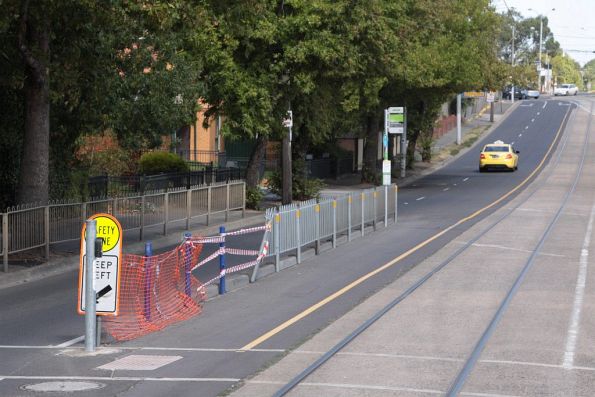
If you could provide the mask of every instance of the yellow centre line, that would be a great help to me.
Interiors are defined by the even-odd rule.
[[[466,217],[408,250],[380,267],[366,274],[298,314],[291,318],[242,347],[238,351],[246,351],[252,349],[302,319],[314,312],[328,303],[334,300],[365,281],[399,262],[426,245],[437,239],[458,226],[476,217],[482,213],[503,201],[527,183],[542,167],[558,139],[570,110],[569,108],[566,113],[558,130],[555,137],[541,161],[535,169],[521,183],[497,200]]]

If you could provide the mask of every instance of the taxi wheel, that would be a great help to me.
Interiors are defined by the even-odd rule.
[[[479,167],[479,172],[481,173],[485,172],[485,169],[481,167]]]

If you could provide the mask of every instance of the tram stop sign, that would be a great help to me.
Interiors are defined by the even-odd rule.
[[[120,272],[122,253],[122,227],[116,218],[109,214],[95,214],[88,219],[96,221],[96,237],[102,239],[102,256],[95,258],[93,265],[94,279],[94,283],[93,287],[96,295],[96,315],[108,315],[117,316],[119,307]],[[86,282],[86,224],[83,224],[81,236],[80,266],[79,273],[78,304],[78,314],[85,314],[85,292],[87,287]]]

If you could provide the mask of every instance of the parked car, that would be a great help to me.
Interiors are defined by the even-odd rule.
[[[574,84],[561,84],[554,89],[554,94],[555,96],[562,95],[566,96],[573,95],[577,95],[578,91],[578,87]]]
[[[527,90],[520,87],[514,87],[514,98],[517,99],[526,99],[527,97]],[[511,93],[512,87],[508,86],[503,89],[502,93],[502,97],[505,99],[511,99]]]
[[[540,95],[540,92],[537,90],[528,89],[527,92],[526,96],[529,98],[531,98],[538,99]]]

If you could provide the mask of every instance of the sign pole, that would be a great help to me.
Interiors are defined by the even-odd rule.
[[[85,352],[95,352],[96,334],[96,299],[94,285],[94,271],[93,271],[95,255],[96,221],[94,220],[86,220],[86,233],[85,238],[86,242],[85,281],[86,285],[85,294]]]
[[[456,121],[457,119],[457,129],[456,144],[459,145],[461,144],[461,122],[462,114],[461,116],[462,108],[462,94],[457,94],[457,100],[456,104],[457,114]]]

